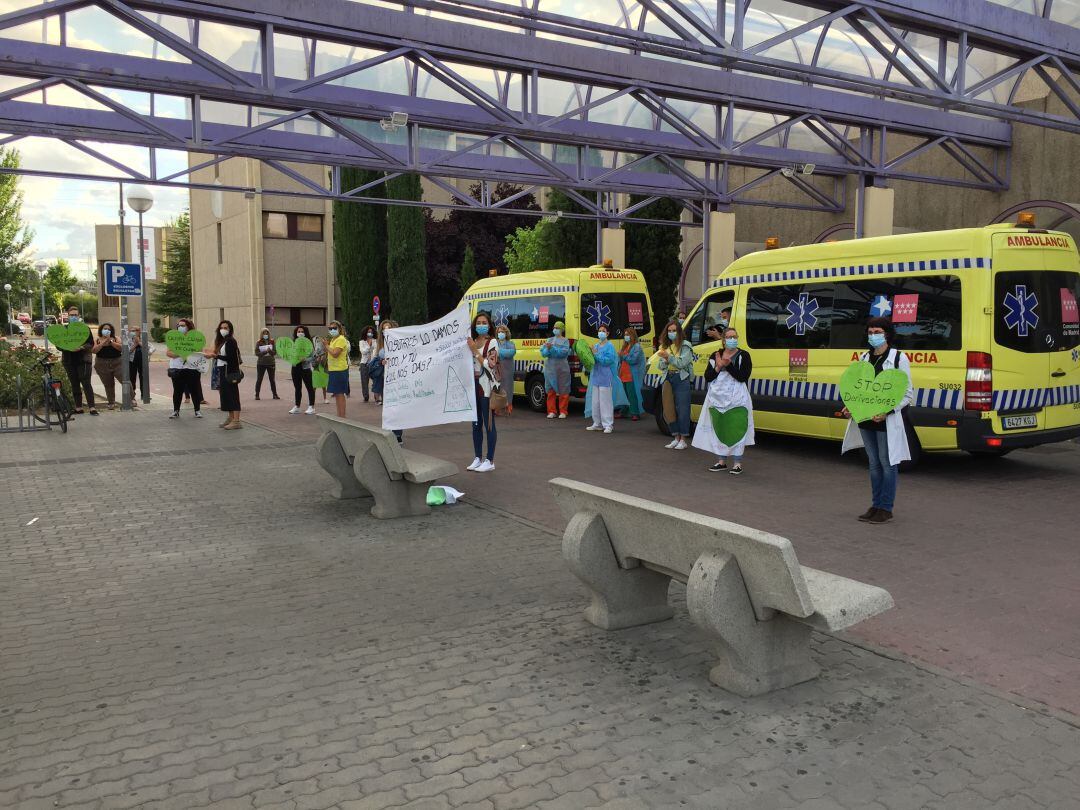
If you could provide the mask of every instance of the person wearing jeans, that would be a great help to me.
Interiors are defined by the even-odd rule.
[[[74,398],[74,414],[84,414],[83,405],[84,395],[91,415],[97,415],[94,392],[91,384],[92,356],[91,352],[94,345],[93,337],[89,335],[83,346],[73,351],[61,350],[62,364],[69,378]],[[80,321],[78,308],[72,306],[68,311],[68,323],[76,323]]]
[[[845,407],[842,414],[849,419],[842,447],[842,453],[860,446],[864,447],[868,458],[872,500],[871,507],[857,518],[861,521],[872,524],[883,524],[892,520],[897,487],[899,464],[911,458],[904,421],[903,411],[914,399],[909,360],[904,353],[890,346],[895,334],[891,320],[873,316],[867,322],[867,340],[871,349],[861,355],[860,360],[873,366],[875,374],[894,369],[901,371],[908,377],[907,389],[901,402],[889,412],[877,415],[856,425],[850,418],[850,411]]]
[[[687,440],[690,436],[691,408],[691,393],[694,375],[693,370],[694,354],[691,344],[685,340],[681,324],[676,319],[668,322],[662,336],[658,367],[662,375],[661,390],[663,414],[673,438],[666,448],[684,451],[687,446]]]
[[[491,324],[487,313],[478,313],[473,319],[468,345],[473,354],[477,414],[473,426],[474,459],[466,470],[478,472],[489,472],[495,469],[494,456],[497,439],[497,431],[490,405],[490,396],[494,387],[499,364],[497,342],[491,334]],[[484,439],[486,435],[488,453],[484,456]]]

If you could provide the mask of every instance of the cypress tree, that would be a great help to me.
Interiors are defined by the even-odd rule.
[[[460,288],[463,296],[476,281],[477,277],[475,263],[475,257],[473,249],[471,245],[467,245],[465,249],[460,275]]]
[[[677,298],[677,288],[681,272],[680,248],[682,235],[680,227],[663,225],[628,223],[624,226],[626,243],[627,266],[642,272],[645,277],[652,305],[654,318],[658,322],[674,314],[678,305]],[[658,200],[637,212],[636,217],[678,222],[682,209],[676,201],[667,198]],[[631,196],[631,205],[641,201],[642,197]]]
[[[162,279],[151,298],[150,304],[153,311],[172,318],[189,317],[193,314],[191,275],[190,214],[186,211],[169,224],[173,231],[169,237],[162,268]]]
[[[425,214],[420,206],[390,206],[386,213],[387,274],[389,281],[390,315],[402,325],[423,323],[428,319],[427,302],[427,279],[425,257]],[[420,201],[422,196],[421,180],[417,174],[405,174],[392,179],[385,184],[387,196],[393,199]]]
[[[335,272],[340,291],[343,323],[347,334],[356,340],[362,332],[363,328],[373,322],[371,305],[373,297],[377,295],[385,302],[389,293],[387,274],[387,216],[384,204],[336,201],[334,205],[334,248]],[[341,173],[342,187],[348,191],[379,179],[383,173],[343,166]],[[372,197],[385,197],[384,185],[378,185],[364,193]]]

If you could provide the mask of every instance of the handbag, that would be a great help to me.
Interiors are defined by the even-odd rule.
[[[224,367],[215,364],[212,369],[211,374],[211,390],[220,390],[222,378],[222,370]]]
[[[231,384],[239,384],[244,378],[244,372],[238,369],[236,372],[226,372],[224,375],[224,382]]]
[[[369,377],[373,380],[377,380],[382,378],[384,372],[383,363],[381,358],[375,357],[368,364]]]
[[[170,368],[166,371],[169,378],[174,378],[178,376],[181,369],[175,368]]]
[[[501,415],[508,407],[508,399],[502,388],[500,381],[496,379],[490,370],[485,367],[483,370],[492,383],[492,388],[489,397],[489,404],[491,412]]]

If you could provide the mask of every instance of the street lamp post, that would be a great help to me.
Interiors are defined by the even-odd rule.
[[[45,310],[45,295],[44,284],[48,266],[44,260],[40,260],[35,264],[35,268],[39,274],[41,283],[41,303],[42,323],[44,343],[44,349],[46,353],[49,351],[49,343],[47,333],[47,320]]]
[[[154,201],[153,197],[148,188],[138,185],[129,187],[127,197],[128,205],[138,213],[139,262],[142,274],[141,317],[141,345],[142,349],[141,362],[140,385],[143,403],[150,403],[149,380],[149,351],[148,308],[147,304],[148,294],[145,267],[145,245],[143,233],[143,214],[147,212],[152,208]]]
[[[7,331],[9,336],[13,334],[11,324],[14,319],[13,316],[13,311],[11,305],[11,295],[12,285],[9,283],[5,283],[4,288],[7,298],[8,320]]]

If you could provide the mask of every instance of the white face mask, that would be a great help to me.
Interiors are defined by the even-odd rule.
[[[105,337],[109,337],[112,333],[111,329],[106,328],[101,330],[101,335]]]
[[[182,325],[177,327],[177,331],[182,334],[186,334],[188,330],[187,326]]]
[[[224,338],[228,337],[230,333],[228,329],[221,328],[223,329],[219,329],[219,335],[223,338]]]

